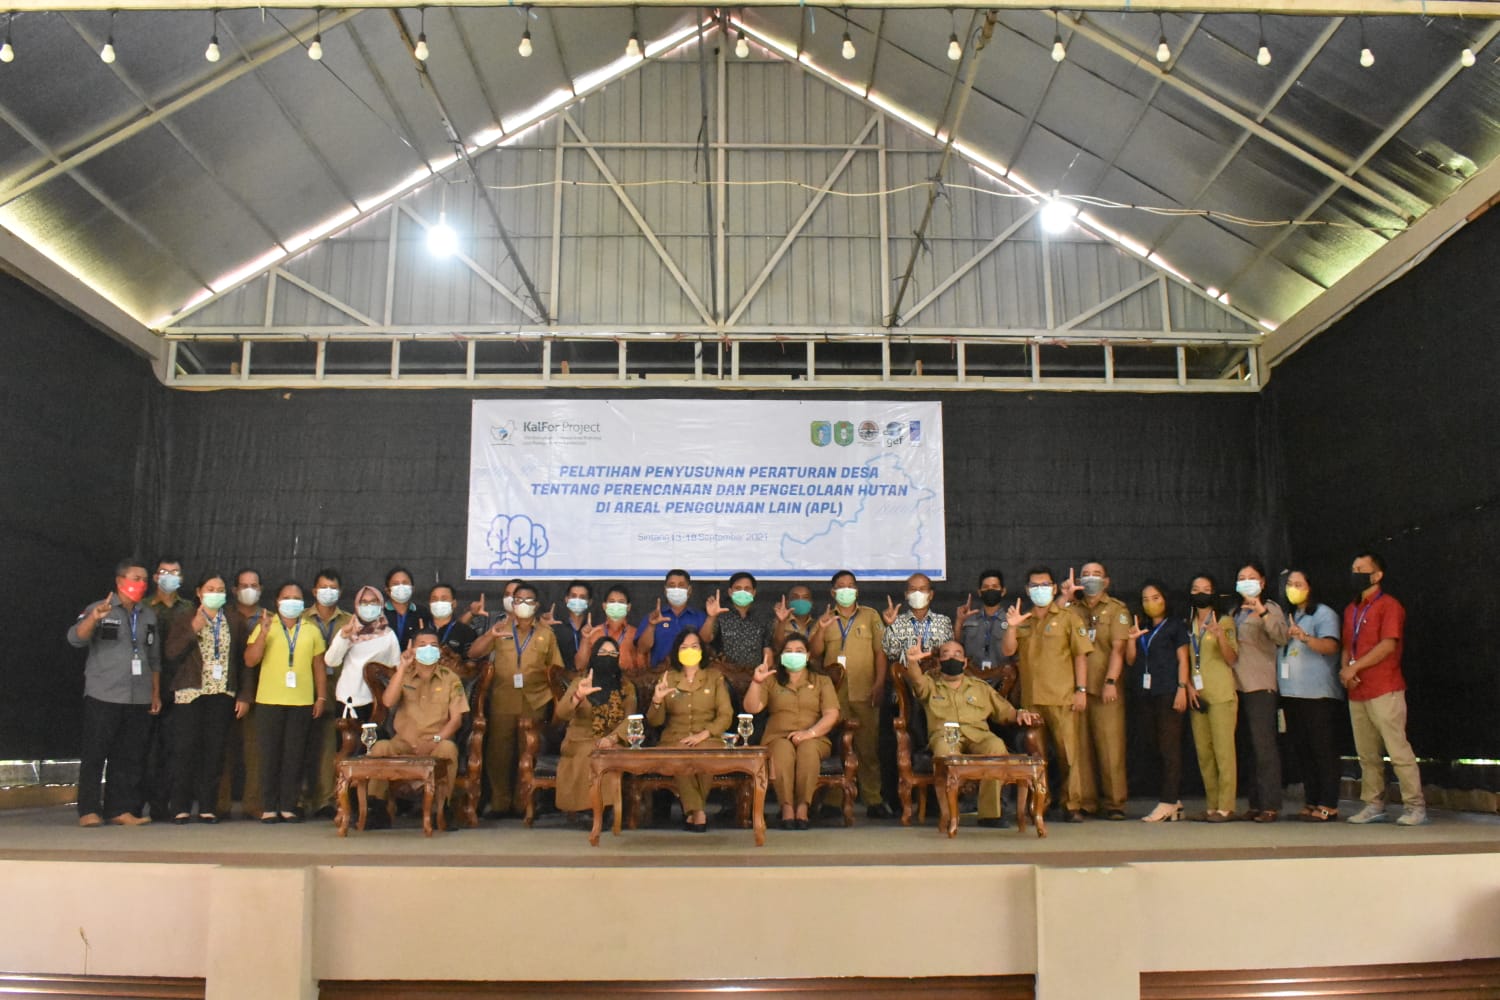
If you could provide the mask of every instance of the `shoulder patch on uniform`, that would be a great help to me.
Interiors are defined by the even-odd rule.
[[[1122,625],[1126,625],[1130,624],[1128,616],[1126,613],[1121,613],[1118,619],[1118,623]]]
[[[1081,624],[1077,629],[1077,634],[1080,636],[1086,636],[1086,630]]]

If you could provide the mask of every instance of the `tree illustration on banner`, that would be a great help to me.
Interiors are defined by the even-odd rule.
[[[512,515],[500,514],[492,520],[487,536],[487,542],[495,557],[489,569],[496,570],[537,570],[539,558],[547,553],[550,546],[546,527],[523,514]]]

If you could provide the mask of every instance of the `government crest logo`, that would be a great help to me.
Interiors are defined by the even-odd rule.
[[[828,446],[833,441],[833,428],[829,421],[813,421],[810,426],[810,439],[815,446],[822,447]]]
[[[833,438],[835,443],[842,447],[848,447],[854,442],[855,430],[852,421],[839,421],[833,425]]]

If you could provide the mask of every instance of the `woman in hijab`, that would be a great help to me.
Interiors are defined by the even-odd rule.
[[[333,638],[325,655],[325,662],[330,667],[341,667],[335,686],[335,697],[344,717],[354,716],[362,723],[368,721],[372,713],[373,696],[364,679],[364,668],[367,663],[375,662],[394,668],[400,659],[401,652],[395,631],[390,626],[384,607],[384,595],[377,587],[363,586],[355,597],[355,614]]]
[[[594,749],[624,744],[628,715],[636,712],[635,685],[622,678],[619,643],[607,637],[597,640],[591,649],[588,672],[573,680],[563,697],[556,704],[556,718],[568,721],[558,768],[556,802],[558,809],[566,813],[580,812],[591,808],[589,755]],[[602,800],[620,813],[620,775],[612,774],[603,777]]]

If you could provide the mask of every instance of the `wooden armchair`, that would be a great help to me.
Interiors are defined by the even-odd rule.
[[[838,725],[828,734],[833,746],[830,755],[822,761],[816,788],[819,793],[832,787],[842,790],[842,807],[844,826],[853,826],[859,761],[854,741],[859,724],[856,720],[841,718]],[[823,671],[840,691],[843,687],[845,670],[841,665],[835,663],[826,667]]]
[[[482,787],[483,745],[486,729],[485,708],[493,672],[491,663],[466,661],[456,664],[445,658],[444,662],[463,680],[470,708],[454,739],[460,750],[457,773],[454,777],[452,801],[456,826],[474,828],[478,826],[477,806]],[[382,701],[384,690],[394,672],[394,668],[370,662],[364,669],[365,680],[374,697],[371,721],[380,727],[381,739],[392,736],[388,711]],[[360,723],[353,718],[340,720],[338,725],[342,735],[339,759],[350,756],[359,740]],[[393,787],[391,795],[421,795],[420,785]]]
[[[563,742],[568,724],[553,715],[540,721],[523,716],[518,723],[521,743],[516,790],[516,801],[524,804],[524,821],[527,828],[533,825],[535,814],[535,793],[545,789],[555,792]],[[554,705],[563,698],[576,672],[571,665],[549,667],[548,680]]]
[[[925,711],[917,700],[903,668],[893,664],[894,681],[898,699],[897,713],[893,723],[895,733],[899,794],[902,812],[901,823],[910,826],[915,797],[918,822],[925,823],[928,796],[926,791],[935,784],[932,754],[928,747],[929,738]],[[1045,757],[1042,726],[1020,727],[1026,755]],[[1014,689],[1014,669],[1002,668],[999,672],[1001,676],[1001,693]],[[972,676],[987,680],[998,672],[982,673],[970,667],[967,672]],[[1018,801],[1019,808],[1025,809],[1025,801]],[[1018,790],[1018,797],[1025,794],[1024,790]]]

